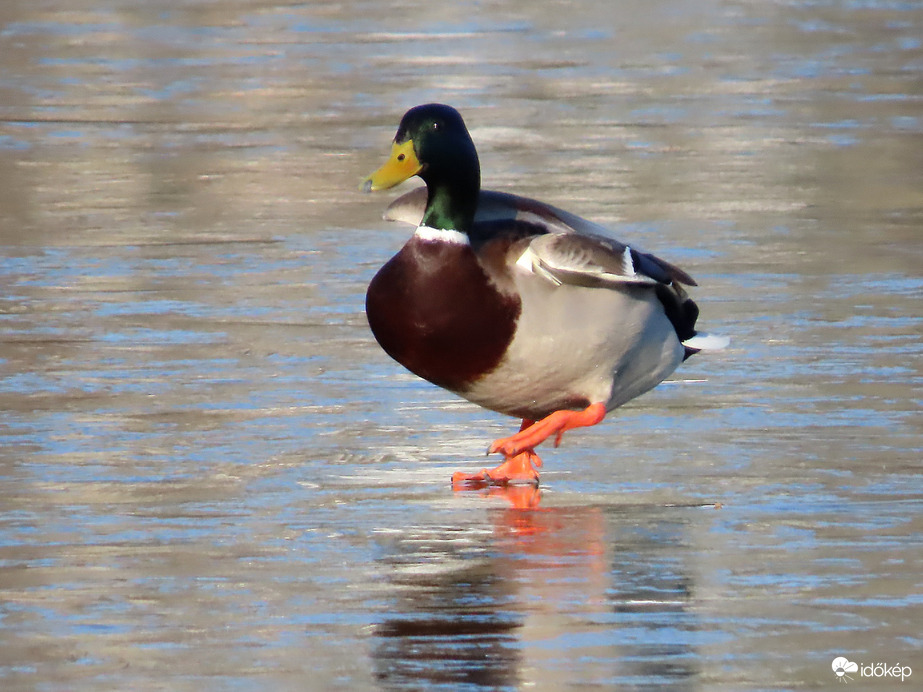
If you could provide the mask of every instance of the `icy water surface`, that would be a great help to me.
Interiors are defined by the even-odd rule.
[[[921,489],[921,299],[923,292],[923,6],[914,2],[349,2],[13,0],[0,5],[0,681],[3,690],[712,690],[833,688],[838,655],[861,666],[849,674],[856,689],[912,689],[923,677],[923,493]],[[663,386],[546,452],[541,491],[451,492],[451,471],[480,469],[488,442],[515,429],[516,422],[471,406],[403,372],[372,342],[363,313],[365,285],[409,233],[379,220],[391,195],[360,196],[356,183],[383,161],[403,110],[429,100],[460,107],[480,148],[485,186],[537,197],[610,226],[616,235],[681,265],[697,278],[702,327],[734,339],[727,352],[692,358]],[[863,675],[863,663],[909,667],[911,679]]]

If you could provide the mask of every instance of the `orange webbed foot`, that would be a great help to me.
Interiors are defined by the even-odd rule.
[[[506,457],[503,463],[491,470],[485,469],[475,474],[467,474],[463,472],[455,472],[452,477],[452,483],[454,487],[463,486],[469,488],[480,488],[488,486],[502,486],[524,484],[537,486],[539,482],[539,474],[537,470],[542,465],[542,461],[532,449],[526,449],[515,455]]]

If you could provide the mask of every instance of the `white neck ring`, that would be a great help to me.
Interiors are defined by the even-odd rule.
[[[414,236],[421,240],[432,242],[441,242],[462,245],[470,245],[468,237],[465,233],[454,230],[436,229],[426,226],[421,225],[416,230]]]

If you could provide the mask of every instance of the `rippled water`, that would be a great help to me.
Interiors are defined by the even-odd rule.
[[[367,2],[276,4],[261,0],[14,2],[0,4],[0,680],[3,690],[382,689],[777,689],[833,687],[832,658],[909,665],[922,676],[921,301],[923,294],[923,6],[913,2]],[[483,467],[486,444],[516,426],[415,379],[387,359],[370,337],[362,310],[366,282],[408,234],[378,219],[390,197],[355,193],[357,181],[382,161],[400,116],[408,106],[437,99],[462,109],[481,153],[486,186],[540,198],[611,226],[615,234],[684,266],[697,279],[703,326],[734,339],[729,351],[691,359],[664,385],[546,453],[542,490],[452,493],[450,472]],[[856,679],[868,689],[905,689],[911,682]]]

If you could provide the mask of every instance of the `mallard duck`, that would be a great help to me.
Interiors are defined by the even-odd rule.
[[[548,204],[515,195],[480,189],[480,167],[476,148],[458,111],[444,104],[427,104],[411,108],[401,119],[388,161],[361,183],[364,191],[386,190],[416,175],[426,184],[394,201],[384,217],[417,226],[411,238],[377,273],[367,289],[366,312],[373,335],[388,354],[413,373],[482,407],[523,419],[518,433],[492,442],[487,453],[501,453],[504,461],[492,470],[453,474],[453,484],[472,485],[538,484],[541,461],[533,448],[552,436],[557,447],[565,431],[599,423],[607,413],[658,385],[692,354],[704,349],[724,347],[727,340],[696,333],[697,307],[682,287],[697,285],[683,269],[608,237],[604,228]]]

